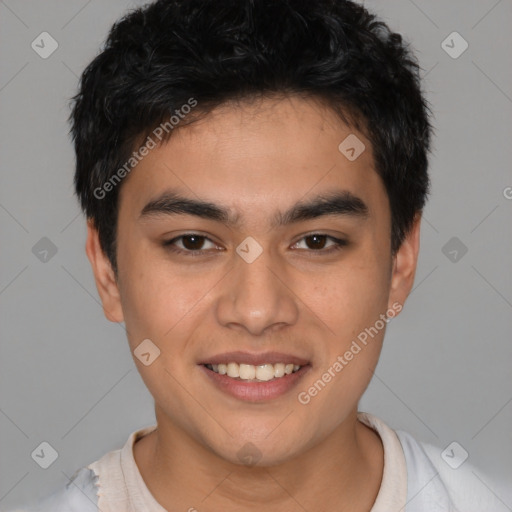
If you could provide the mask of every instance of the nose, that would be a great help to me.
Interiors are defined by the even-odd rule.
[[[218,322],[225,327],[242,329],[255,336],[296,323],[299,311],[290,276],[286,269],[276,261],[271,261],[271,256],[268,251],[264,250],[256,260],[249,263],[237,255],[235,257],[234,268],[228,277],[229,281],[222,294],[217,301],[216,313]]]

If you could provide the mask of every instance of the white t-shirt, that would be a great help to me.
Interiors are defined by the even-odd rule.
[[[370,512],[505,512],[511,510],[487,488],[467,460],[455,470],[441,458],[442,450],[434,446],[417,442],[409,433],[391,430],[383,421],[368,413],[358,412],[358,420],[373,429],[381,438],[384,449],[384,466],[382,482],[375,502]],[[133,446],[136,440],[154,430],[156,425],[137,430],[130,435],[123,448],[108,453],[96,461],[78,470],[66,486],[29,508],[19,509],[11,512],[99,512],[167,512],[153,497],[141,476],[133,455]]]

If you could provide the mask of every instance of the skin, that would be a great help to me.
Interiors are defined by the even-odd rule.
[[[383,473],[383,449],[379,436],[357,420],[357,406],[377,364],[385,329],[381,330],[306,406],[298,402],[296,394],[309,388],[348,349],[354,339],[396,303],[403,304],[413,284],[419,246],[419,217],[394,257],[390,248],[390,207],[385,189],[375,169],[370,141],[344,123],[317,101],[292,97],[221,106],[202,120],[174,132],[168,142],[152,150],[123,181],[120,192],[117,251],[118,279],[100,247],[94,224],[89,221],[86,248],[107,319],[126,324],[131,352],[147,337],[162,351],[153,363],[146,367],[134,356],[135,364],[154,399],[158,429],[134,444],[134,456],[144,481],[158,502],[168,510],[229,511],[239,510],[300,511],[369,511],[377,496]],[[312,365],[293,391],[264,403],[245,402],[227,395],[211,384],[198,364],[208,356],[235,350],[261,352],[273,350],[305,357]],[[302,201],[333,190],[350,191],[368,206],[368,216],[329,215],[272,229],[271,222],[277,210],[283,211]],[[139,216],[146,203],[170,188],[189,198],[208,200],[239,215],[236,226],[188,215]],[[190,232],[206,236],[203,255],[174,254],[161,243]],[[338,149],[338,144],[354,132],[367,149],[352,163]],[[261,245],[263,253],[249,265],[234,250],[249,235]],[[262,453],[257,466],[243,466],[236,453],[249,441]],[[339,251],[325,253],[334,243],[328,239],[318,247],[306,236],[319,233],[349,240]],[[185,251],[183,238],[174,245]]]

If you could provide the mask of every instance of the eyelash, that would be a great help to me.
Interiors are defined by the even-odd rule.
[[[198,250],[185,250],[177,248],[173,245],[175,242],[183,238],[190,237],[196,237],[213,242],[206,236],[195,233],[188,233],[163,242],[163,245],[165,249],[176,254],[181,254],[194,257],[202,256],[207,250],[200,249]],[[303,237],[293,245],[295,245],[305,239],[316,236],[326,237],[326,239],[333,241],[335,244],[327,249],[305,249],[310,252],[315,253],[319,253],[322,255],[335,253],[348,245],[348,240],[341,239],[322,233],[312,233]]]

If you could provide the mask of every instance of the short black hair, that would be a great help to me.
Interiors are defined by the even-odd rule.
[[[372,145],[376,169],[386,188],[391,210],[391,246],[393,253],[398,249],[417,215],[422,209],[429,191],[428,158],[431,137],[430,108],[422,92],[418,62],[406,42],[361,5],[345,0],[159,0],[132,11],[113,25],[102,50],[82,73],[78,94],[72,100],[71,129],[76,155],[75,190],[87,218],[93,221],[99,233],[100,244],[117,275],[116,254],[116,230],[118,211],[119,181],[136,163],[134,150],[162,123],[167,123],[159,140],[166,141],[175,127],[180,128],[226,102],[283,95],[296,95],[317,99],[327,104],[346,123],[364,133]],[[179,122],[169,121],[172,113],[179,114]]]

